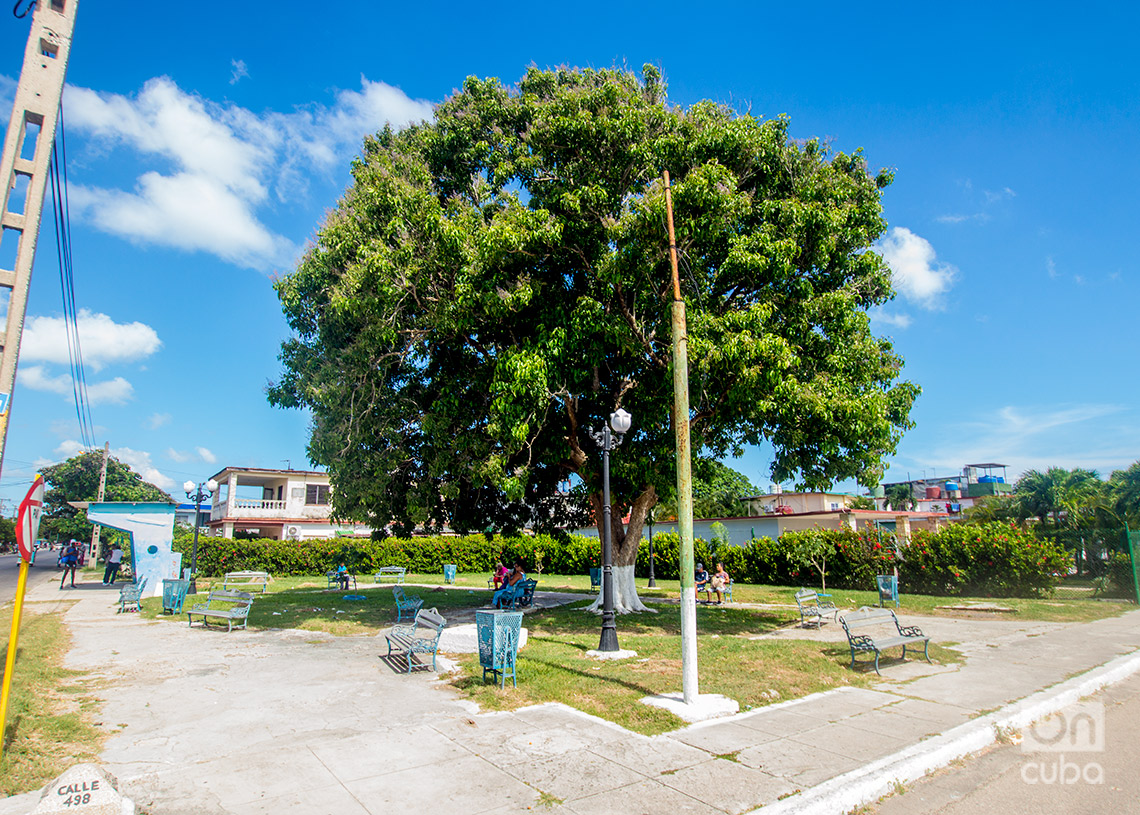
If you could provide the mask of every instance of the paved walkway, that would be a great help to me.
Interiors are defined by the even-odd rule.
[[[101,719],[111,732],[100,760],[148,815],[282,812],[353,815],[411,809],[436,813],[513,813],[535,808],[557,813],[743,813],[765,804],[774,812],[846,812],[854,789],[871,801],[892,782],[993,742],[994,724],[1014,720],[1006,706],[1030,696],[1039,711],[1066,688],[1113,681],[1140,668],[1140,611],[1088,625],[905,617],[941,641],[953,641],[968,657],[962,666],[932,666],[913,661],[884,668],[884,681],[869,689],[841,689],[648,738],[554,703],[507,713],[481,714],[431,674],[399,674],[383,661],[383,639],[333,637],[301,631],[206,631],[114,613],[114,592],[95,585],[61,593],[75,603],[65,614],[75,640],[66,664],[107,680]],[[38,796],[29,794],[0,801],[0,815],[30,812]],[[52,586],[38,588],[28,598],[42,609],[60,601],[61,592]],[[840,628],[827,625],[819,634],[786,629],[769,636],[842,638]],[[1089,679],[1071,678],[1109,663]]]

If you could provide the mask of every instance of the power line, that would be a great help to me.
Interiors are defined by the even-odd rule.
[[[65,333],[67,338],[73,394],[80,431],[81,442],[86,449],[94,449],[95,443],[92,420],[80,340],[75,299],[73,262],[66,169],[66,143],[64,130],[63,111],[61,106],[60,113],[58,143],[53,142],[49,173],[49,180],[52,193],[53,221],[55,226],[57,255],[59,263],[65,327]]]

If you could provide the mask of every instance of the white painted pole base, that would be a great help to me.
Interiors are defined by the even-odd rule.
[[[682,697],[685,705],[695,705],[699,696],[698,681],[696,637],[696,588],[682,588],[681,595],[682,682]]]

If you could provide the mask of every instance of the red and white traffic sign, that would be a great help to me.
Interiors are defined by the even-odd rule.
[[[43,476],[38,474],[26,496],[19,507],[16,529],[17,541],[21,557],[26,561],[30,562],[34,545],[37,539],[41,520],[43,500],[45,488]]]

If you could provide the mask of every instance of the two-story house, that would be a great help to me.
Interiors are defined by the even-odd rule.
[[[212,477],[219,485],[214,495],[208,523],[211,534],[231,538],[239,531],[254,533],[259,537],[275,539],[295,539],[369,536],[372,529],[362,524],[331,522],[330,490],[328,473],[312,471],[227,467]]]

